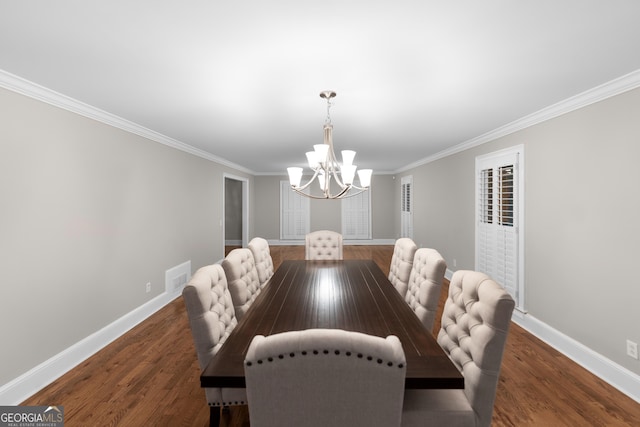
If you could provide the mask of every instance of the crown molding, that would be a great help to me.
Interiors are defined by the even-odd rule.
[[[0,70],[0,87],[10,90],[80,115],[106,124],[188,153],[255,176],[262,175],[282,175],[278,173],[262,173],[256,172],[205,151],[169,137],[117,116],[2,70]],[[404,172],[497,139],[578,109],[636,88],[640,87],[640,69],[545,108],[479,136],[466,141],[393,171],[378,172],[378,174],[392,174]]]
[[[4,88],[77,114],[103,123],[125,131],[202,158],[252,175],[257,173],[244,167],[172,138],[105,111],[22,78],[0,69],[0,87]]]
[[[640,69],[630,73],[552,105],[486,133],[403,167],[395,171],[397,174],[435,161],[511,134],[537,124],[579,109],[600,101],[631,90],[640,87]]]

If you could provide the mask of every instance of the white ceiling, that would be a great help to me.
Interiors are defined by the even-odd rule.
[[[390,173],[580,93],[640,69],[640,0],[422,0],[310,1],[116,0],[91,1],[81,0],[0,0],[0,69],[93,106],[258,173],[285,173],[286,166],[305,165],[304,152],[322,141],[322,127],[326,114],[326,102],[317,95],[328,88],[337,92],[331,112],[336,149],[356,149],[356,165]]]

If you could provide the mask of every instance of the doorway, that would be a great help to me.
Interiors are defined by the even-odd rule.
[[[223,235],[224,255],[228,252],[226,249],[236,247],[247,247],[248,243],[248,226],[249,222],[248,213],[248,179],[228,174],[224,174],[223,185],[223,222],[222,227]]]

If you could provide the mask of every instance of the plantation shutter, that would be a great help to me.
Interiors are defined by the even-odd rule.
[[[281,203],[281,217],[280,238],[283,240],[296,240],[305,239],[306,234],[310,232],[310,199],[292,191],[289,181],[281,181],[280,197]]]
[[[518,225],[517,221],[518,217],[518,187],[517,183],[518,153],[510,153],[477,161],[477,228],[476,269],[487,274],[500,284],[518,301]]]
[[[370,191],[365,191],[357,195],[351,197],[345,198],[341,200],[342,210],[342,231],[343,239],[371,239],[370,203]]]
[[[413,238],[413,199],[412,176],[403,176],[401,182],[401,237]]]

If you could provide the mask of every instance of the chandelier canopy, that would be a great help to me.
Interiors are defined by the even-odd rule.
[[[342,150],[342,165],[338,163],[335,155],[332,138],[333,127],[330,116],[331,99],[337,95],[334,91],[322,91],[319,96],[327,100],[327,116],[324,126],[324,140],[323,144],[314,145],[314,150],[306,153],[308,164],[314,175],[302,186],[301,182],[304,168],[298,167],[291,167],[287,168],[292,190],[304,196],[319,199],[339,199],[356,195],[369,189],[371,181],[372,169],[357,170],[360,186],[354,184],[357,166],[352,163],[357,152],[350,150]],[[309,186],[317,179],[322,195],[313,195]],[[337,186],[336,193],[332,192],[332,178]]]

